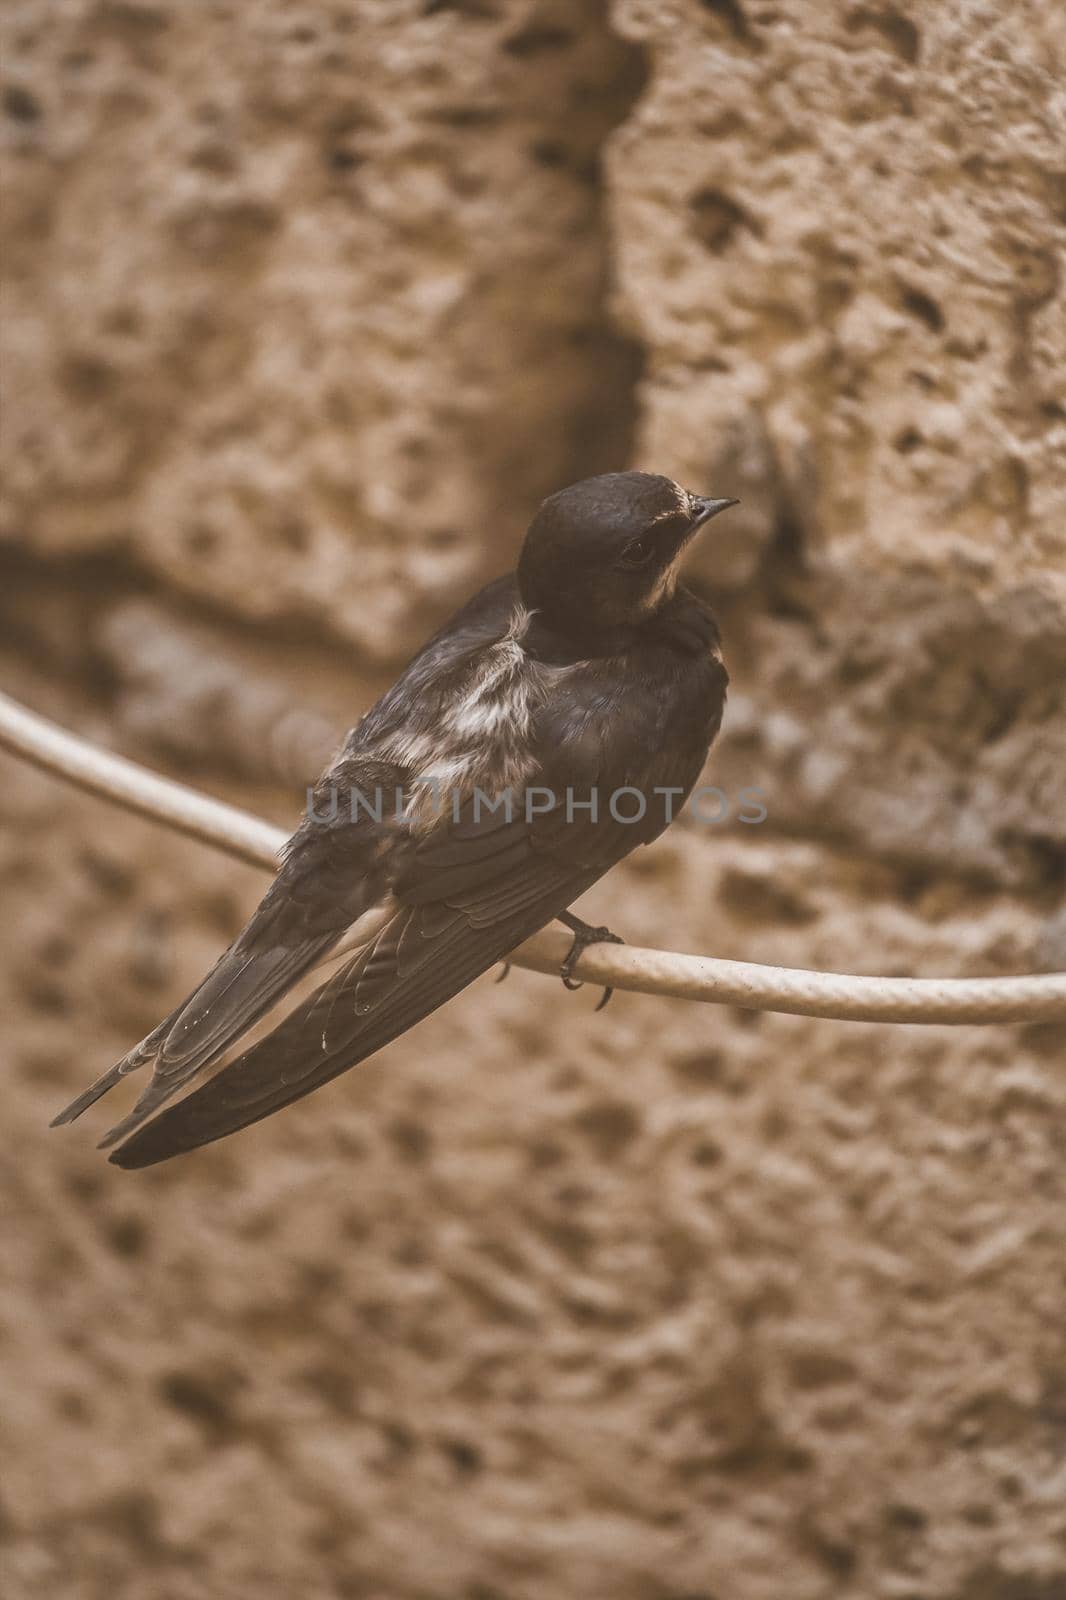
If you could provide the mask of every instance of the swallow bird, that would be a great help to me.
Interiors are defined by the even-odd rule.
[[[616,936],[572,917],[568,906],[635,847],[658,837],[694,786],[722,719],[727,682],[714,615],[678,581],[681,558],[697,531],[735,501],[693,495],[665,476],[628,471],[587,479],[545,499],[528,529],[516,571],[487,585],[434,636],[356,727],[317,784],[273,882],[252,917],[197,988],[138,1045],[58,1115],[57,1124],[72,1121],[128,1074],[149,1066],[152,1073],[133,1109],[101,1142],[121,1168],[142,1168],[218,1139],[276,1112],[354,1066],[436,1009],[550,920],[562,919],[576,936],[561,975],[569,984],[574,962],[586,944]],[[270,1031],[208,1077],[210,1069],[310,970],[339,952],[342,965]],[[373,928],[359,944],[360,919]]]

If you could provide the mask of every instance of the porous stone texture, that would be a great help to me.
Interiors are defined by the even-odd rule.
[[[931,6],[618,0],[616,25],[649,50],[651,87],[610,144],[609,179],[620,319],[647,352],[637,454],[679,477],[742,495],[745,508],[701,556],[708,583],[746,597],[733,651],[744,651],[744,756],[771,774],[779,817],[805,827],[812,815],[882,851],[1038,884],[1066,844],[1062,775],[1066,757],[1066,285],[1066,104],[1058,87],[1066,30],[1061,11],[1040,4]],[[808,737],[815,716],[825,738]]]
[[[744,501],[694,553],[693,581],[718,604],[734,686],[708,775],[730,802],[717,827],[689,817],[590,893],[582,910],[641,942],[825,969],[970,976],[1066,966],[1066,553],[1063,22],[1047,4],[588,0],[10,0],[0,11],[0,141],[3,153],[0,687],[88,735],[285,823],[333,743],[456,598],[505,566],[537,497],[585,471],[636,463]],[[525,972],[477,986],[349,1077],[240,1137],[145,1174],[120,1174],[92,1147],[103,1116],[49,1133],[48,1117],[190,988],[254,905],[264,878],[0,757],[0,1057],[5,1087],[0,1565],[14,1597],[412,1600],[1059,1600],[1066,1592],[1066,1028],[865,1027],[618,996],[606,1012]],[[762,789],[766,821],[739,821],[743,787]]]
[[[177,588],[251,619],[298,618],[387,657],[414,645],[443,597],[466,592],[485,567],[506,570],[527,504],[583,469],[586,456],[626,448],[628,412],[599,403],[612,372],[624,392],[631,358],[603,321],[597,154],[607,129],[627,112],[640,81],[638,54],[608,32],[596,0],[572,0],[532,15],[527,4],[319,3],[150,0],[33,0],[4,7],[6,218],[4,372],[18,403],[7,416],[1,536],[54,556],[111,549]]]

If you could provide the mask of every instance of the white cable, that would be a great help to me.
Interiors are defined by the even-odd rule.
[[[1066,973],[971,979],[882,978],[782,968],[624,945],[601,944],[590,947],[581,955],[577,970],[589,983],[679,998],[842,1020],[952,1024],[1066,1020]],[[87,743],[0,693],[0,745],[55,776],[251,863],[273,870],[287,834],[272,825]],[[516,966],[555,975],[571,944],[571,935],[549,927],[524,943],[510,958]]]
[[[135,763],[104,750],[64,730],[0,693],[0,744],[44,770],[94,794],[108,798],[127,809],[205,842],[245,861],[275,870],[279,851],[287,836],[282,830],[222,802],[215,801],[182,784],[160,777]]]

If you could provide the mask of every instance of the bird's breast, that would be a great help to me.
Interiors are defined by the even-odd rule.
[[[407,814],[416,825],[438,815],[442,797],[471,793],[475,787],[492,796],[521,788],[534,774],[533,734],[535,717],[561,676],[571,669],[547,666],[528,656],[513,632],[483,651],[452,681],[441,686],[415,725],[409,721],[384,740],[381,753],[410,771],[412,802]]]

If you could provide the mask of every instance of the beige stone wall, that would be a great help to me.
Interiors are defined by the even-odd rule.
[[[585,471],[636,463],[745,501],[705,542],[693,578],[719,606],[734,690],[709,782],[765,789],[765,825],[681,826],[590,894],[588,908],[635,940],[759,960],[867,971],[978,974],[1066,966],[1066,473],[1062,21],[1042,0],[857,4],[795,0],[8,0],[0,11],[1,272],[0,686],[83,732],[284,822],[296,818],[305,779],[430,625],[510,558],[537,497]],[[483,982],[350,1077],[240,1138],[147,1174],[118,1174],[92,1148],[102,1118],[49,1134],[48,1116],[174,1003],[256,902],[262,877],[0,762],[0,1064],[5,1088],[0,1561],[15,1596],[412,1600],[1052,1600],[1066,1592],[1066,1090],[1062,1028],[889,1028],[760,1016],[619,995],[605,1014],[528,973]]]

